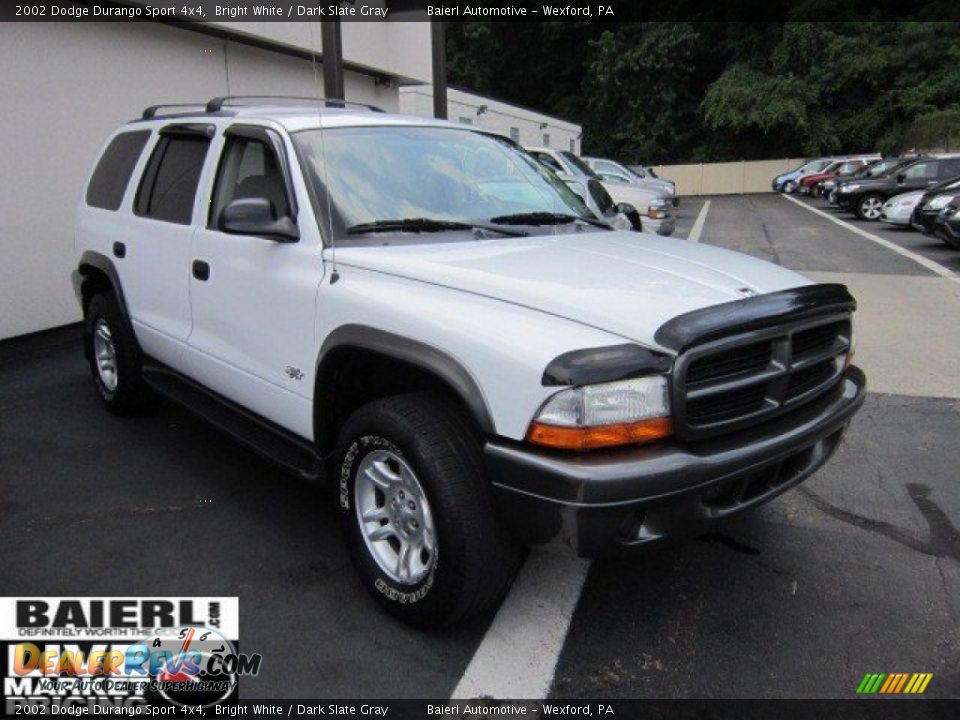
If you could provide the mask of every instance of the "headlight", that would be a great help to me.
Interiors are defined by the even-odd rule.
[[[655,219],[661,219],[667,217],[668,212],[667,203],[663,200],[658,198],[651,201],[646,214],[648,218]]]
[[[839,192],[852,192],[857,190],[862,186],[859,184],[853,183],[855,184],[844,185],[839,188]]]
[[[944,195],[940,195],[935,197],[928,203],[927,207],[931,209],[940,209],[944,207],[950,203],[954,198],[954,196]]]
[[[621,445],[645,443],[668,436],[671,432],[668,382],[666,376],[658,375],[636,379],[590,385],[565,389],[548,398],[536,415],[526,437],[531,443],[569,450],[584,450]]]
[[[667,185],[669,186],[666,186],[666,192],[670,195],[674,195],[676,191],[675,186],[671,185]]]
[[[836,185],[835,181],[829,180],[828,180],[823,183],[823,187],[828,190],[833,189]]]

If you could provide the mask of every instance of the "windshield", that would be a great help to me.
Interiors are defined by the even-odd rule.
[[[573,166],[576,171],[576,175],[594,178],[600,177],[581,159],[569,151],[560,151],[559,154]]]
[[[328,200],[335,239],[346,237],[348,230],[402,220],[429,220],[472,225],[489,223],[492,218],[531,213],[549,213],[593,217],[583,201],[558,178],[508,139],[457,128],[437,127],[381,126],[308,130],[292,134],[306,174],[313,187],[318,216],[326,217]]]

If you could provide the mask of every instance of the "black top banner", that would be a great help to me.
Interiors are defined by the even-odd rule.
[[[540,2],[521,0],[303,0],[130,0],[125,1],[41,0],[5,1],[0,4],[0,22],[132,22],[155,21],[188,23],[197,22],[313,22],[336,19],[342,22],[408,22],[412,21],[597,22],[676,21],[680,20],[729,22],[820,21],[901,21],[905,20],[960,21],[960,4],[951,0],[921,0],[915,3],[895,0],[744,0],[729,2],[702,0],[607,0],[601,3],[590,0],[547,0]]]

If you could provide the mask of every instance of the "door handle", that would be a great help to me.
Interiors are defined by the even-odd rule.
[[[114,242],[112,247],[112,251],[115,257],[120,258],[124,258],[126,254],[126,245],[122,242]]]
[[[193,277],[201,281],[208,281],[210,274],[210,267],[207,262],[200,260],[194,260],[192,264],[192,271]]]

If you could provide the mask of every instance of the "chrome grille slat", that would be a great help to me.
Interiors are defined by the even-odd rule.
[[[851,331],[850,314],[845,312],[791,322],[776,327],[749,331],[688,348],[677,358],[673,378],[674,429],[678,439],[702,439],[754,425],[798,408],[820,396],[838,383],[843,373],[845,355],[849,352]]]

